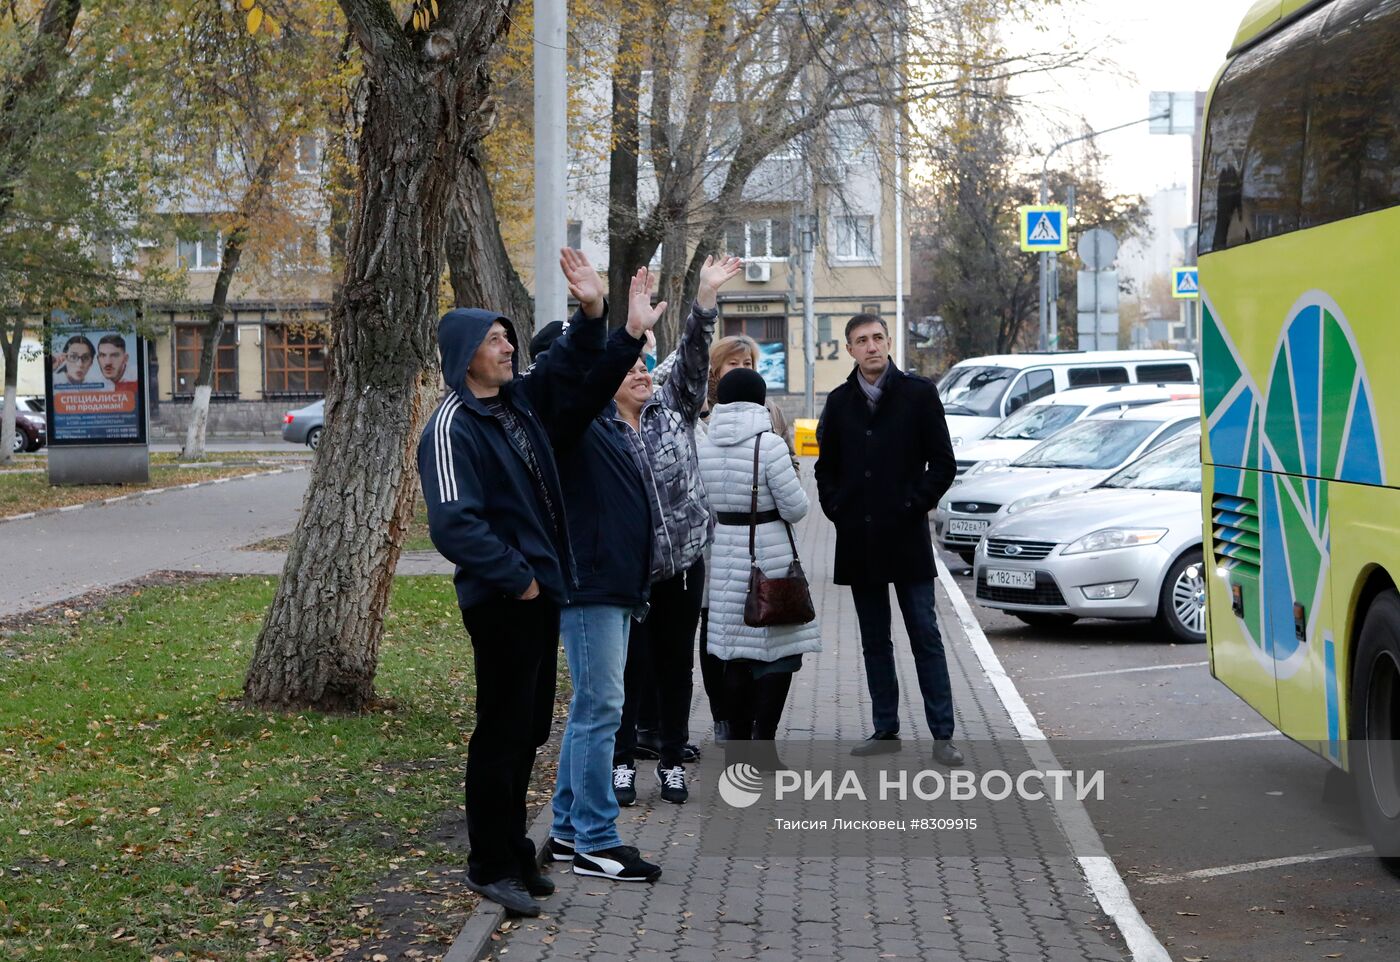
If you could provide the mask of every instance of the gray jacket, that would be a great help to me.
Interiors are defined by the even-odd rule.
[[[653,484],[649,493],[654,503],[654,541],[652,567],[652,583],[672,578],[689,568],[701,555],[713,536],[713,525],[696,455],[695,427],[708,390],[709,350],[718,312],[692,305],[669,375],[640,411],[641,439],[652,469]]]

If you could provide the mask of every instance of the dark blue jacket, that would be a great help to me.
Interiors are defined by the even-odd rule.
[[[443,316],[438,329],[443,376],[450,389],[424,429],[418,448],[419,471],[428,513],[430,537],[441,554],[457,566],[454,581],[460,607],[467,608],[501,597],[517,598],[537,579],[543,595],[558,604],[565,604],[578,579],[567,530],[557,530],[537,498],[527,464],[498,419],[466,387],[466,373],[472,358],[496,320],[504,325],[512,345],[518,347],[513,324],[497,313],[476,309],[454,309]],[[576,440],[592,418],[579,422],[577,400],[589,368],[598,360],[598,351],[577,342],[596,340],[607,319],[587,319],[577,311],[568,330],[526,375],[519,375],[500,389],[500,399],[512,409],[526,430],[551,499],[564,523],[565,502],[553,453],[553,445]]]
[[[578,585],[570,594],[569,604],[641,605],[649,596],[653,525],[652,504],[645,487],[651,480],[640,438],[628,424],[615,417],[614,393],[640,355],[644,341],[619,328],[609,336],[601,358],[588,372],[575,411],[590,420],[576,442],[562,441],[555,450],[564,493],[569,535],[577,563]]]

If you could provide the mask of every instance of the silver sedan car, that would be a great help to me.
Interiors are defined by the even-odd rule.
[[[1122,467],[1174,437],[1199,425],[1200,409],[1197,399],[1166,402],[1100,414],[1070,424],[1006,466],[973,469],[957,481],[939,502],[934,513],[935,535],[940,546],[956,553],[971,565],[977,544],[989,526],[1001,518],[1064,495],[1068,491],[1088,489]]]
[[[1169,636],[1183,642],[1205,641],[1205,598],[1202,545],[1200,434],[1198,430],[1179,437],[1133,462],[1091,489],[1028,508],[993,524],[977,547],[974,562],[977,602],[986,607],[1001,609],[1036,627],[1067,625],[1079,618],[1156,619]]]
[[[284,440],[293,443],[304,443],[313,450],[317,450],[324,428],[324,398],[302,408],[287,412],[284,416],[282,434]]]

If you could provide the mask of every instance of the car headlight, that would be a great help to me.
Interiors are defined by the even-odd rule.
[[[962,477],[965,478],[977,474],[983,473],[1005,467],[1010,464],[1010,459],[990,459],[979,462],[967,471]]]
[[[945,495],[937,504],[936,511],[945,513],[949,510],[952,500],[950,496]]]
[[[1164,537],[1168,529],[1162,528],[1106,528],[1090,533],[1073,542],[1063,549],[1061,553],[1067,555],[1154,544]]]
[[[1059,492],[1048,493],[1022,498],[1011,503],[1006,509],[1006,514],[1010,515],[1018,513],[1036,505],[1048,502],[1056,498]]]

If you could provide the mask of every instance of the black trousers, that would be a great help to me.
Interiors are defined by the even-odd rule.
[[[793,672],[773,672],[756,679],[753,674],[754,662],[745,659],[724,662],[725,701],[729,715],[729,739],[737,741],[753,740],[764,741],[774,740],[790,689]]]
[[[613,762],[633,764],[641,706],[647,697],[657,698],[657,726],[662,767],[669,768],[682,764],[682,752],[688,733],[689,706],[691,698],[694,642],[705,578],[704,560],[699,558],[686,572],[651,586],[650,612],[643,622],[632,621],[624,683],[625,694],[623,711]]]
[[[472,642],[476,688],[476,725],[469,742],[465,781],[466,818],[469,841],[468,874],[474,882],[484,885],[509,876],[523,878],[537,871],[534,846],[527,834],[527,792],[537,749],[549,739],[555,698],[560,617],[558,606],[542,597],[526,602],[504,598],[462,610],[463,621]]]
[[[701,608],[697,649],[703,685],[713,720],[717,723],[726,722],[728,717],[724,706],[725,690],[725,662],[709,651],[708,644],[708,608]],[[659,743],[659,698],[655,697],[656,687],[650,686],[652,697],[644,698],[639,708],[638,719],[639,739],[644,743]],[[688,730],[684,740],[689,741]]]

